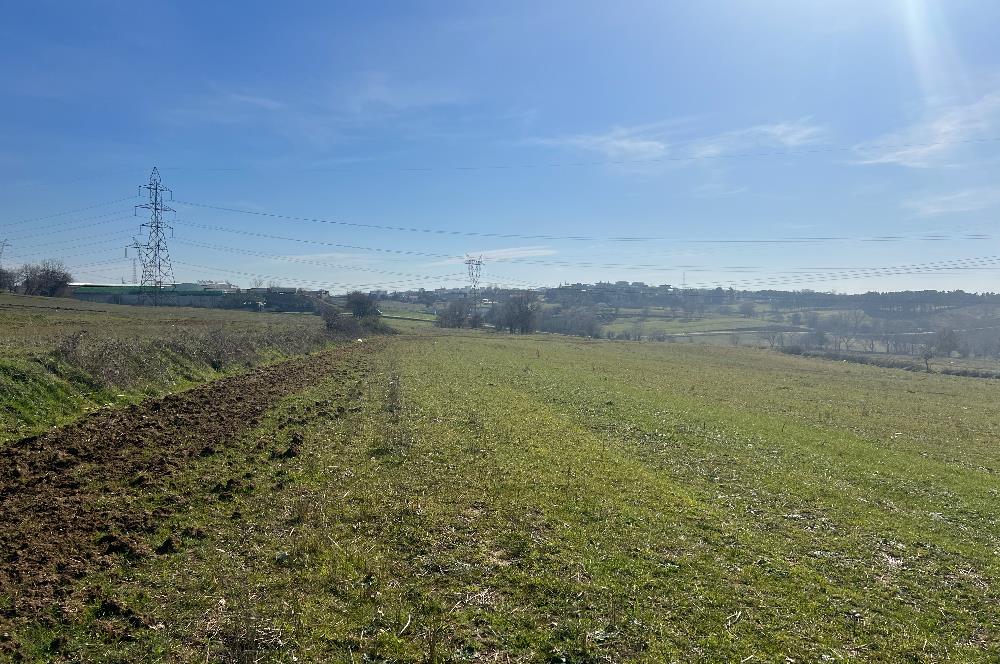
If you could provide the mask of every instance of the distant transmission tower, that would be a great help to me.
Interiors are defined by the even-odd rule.
[[[130,258],[129,253],[129,249],[132,249],[134,253],[131,257],[132,265],[132,285],[139,285],[139,280],[137,270],[137,264],[142,258],[143,245],[134,237],[132,243],[126,246],[125,251],[125,257]]]
[[[166,231],[172,231],[172,227],[167,224],[163,213],[175,211],[165,204],[165,194],[169,194],[172,200],[172,190],[162,186],[158,170],[154,167],[150,176],[149,183],[140,187],[148,193],[149,201],[145,204],[136,206],[136,209],[145,209],[150,211],[150,220],[141,226],[147,230],[146,244],[139,249],[143,267],[140,285],[144,300],[148,295],[155,307],[164,301],[164,286],[174,286],[174,277],[166,240]]]
[[[467,257],[464,262],[467,267],[470,285],[470,292],[472,307],[470,315],[473,321],[477,321],[480,303],[479,292],[479,286],[483,262],[481,254],[478,258],[471,257]]]

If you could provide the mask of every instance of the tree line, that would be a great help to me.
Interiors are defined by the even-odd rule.
[[[37,296],[55,297],[64,295],[73,278],[62,263],[55,261],[43,261],[38,263],[23,265],[17,268],[6,268],[0,267],[0,291]]]

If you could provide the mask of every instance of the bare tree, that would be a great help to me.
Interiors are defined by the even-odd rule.
[[[936,353],[944,357],[948,357],[959,348],[959,341],[957,333],[952,329],[946,328],[937,331],[934,336],[933,347]]]
[[[25,265],[22,269],[20,288],[24,294],[54,297],[64,293],[72,278],[62,263],[54,261],[43,261],[42,263]]]
[[[518,333],[525,334],[531,333],[534,329],[536,315],[539,309],[536,294],[528,291],[512,293],[502,305],[498,314],[497,328],[507,328],[510,334]]]
[[[769,348],[773,348],[777,345],[784,345],[784,335],[780,331],[774,330],[765,330],[759,333],[759,338],[768,344]]]
[[[454,328],[460,328],[464,326],[469,319],[469,302],[465,299],[457,299],[449,302],[447,307],[438,311],[436,323],[437,327]]]
[[[11,269],[0,268],[0,291],[7,291],[11,292],[15,291],[19,283],[19,272]]]

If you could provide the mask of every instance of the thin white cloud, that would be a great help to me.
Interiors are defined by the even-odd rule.
[[[583,134],[549,139],[539,139],[533,142],[554,147],[563,147],[598,153],[609,160],[646,160],[659,158],[666,155],[669,143],[657,138],[638,135],[634,129],[616,127],[605,133],[588,135]]]
[[[983,210],[1000,204],[1000,188],[981,188],[979,189],[968,189],[948,194],[932,196],[904,201],[903,206],[921,217],[928,217],[973,212]]]
[[[464,97],[452,90],[442,89],[426,84],[416,85],[401,82],[382,72],[367,72],[358,80],[336,95],[331,105],[336,106],[344,106],[352,112],[359,114],[375,111],[405,111],[457,104],[464,101]]]
[[[205,124],[237,125],[258,123],[277,116],[289,109],[288,103],[272,98],[258,95],[238,93],[216,89],[210,93],[191,98],[181,105],[165,111],[164,116],[167,121],[180,125]]]
[[[427,121],[428,113],[440,107],[459,104],[465,100],[459,95],[450,91],[399,82],[384,74],[369,73],[346,85],[304,98],[298,97],[286,99],[254,92],[225,90],[216,86],[204,93],[192,95],[175,107],[162,112],[160,116],[164,121],[181,126],[216,125],[236,127],[260,127],[284,136],[294,142],[305,142],[313,147],[326,148],[332,143],[358,136],[372,130],[393,130],[403,133],[415,131],[408,123]]]
[[[739,195],[750,191],[749,187],[744,185],[729,185],[722,181],[713,179],[695,188],[693,192],[695,196],[705,198],[721,198]]]
[[[684,125],[689,124],[691,120],[683,118],[631,126],[616,126],[605,132],[530,139],[529,143],[537,145],[595,153],[599,154],[606,159],[614,161],[632,161],[653,160],[666,156],[672,143],[672,139]]]
[[[499,261],[508,260],[514,258],[546,256],[554,255],[558,251],[546,246],[525,246],[511,248],[497,249],[474,252],[474,255],[481,256],[484,261]]]
[[[469,256],[481,257],[484,262],[502,262],[518,258],[548,256],[558,253],[555,249],[545,246],[534,245],[536,246],[528,246],[494,249],[486,249],[470,252]],[[455,258],[430,263],[427,265],[436,266],[461,264],[465,258]]]
[[[872,141],[855,146],[855,150],[861,157],[860,164],[892,164],[913,168],[924,168],[954,164],[958,155],[978,139],[989,138],[1000,128],[1000,91],[984,95],[970,104],[939,107],[929,112],[924,119],[898,131],[890,133]]]
[[[273,259],[275,260],[290,260],[313,261],[331,261],[350,262],[360,264],[367,264],[370,262],[367,256],[354,253],[342,252],[325,252],[321,253],[291,254],[282,255]]]
[[[757,149],[789,149],[822,142],[827,138],[828,134],[826,127],[815,123],[807,117],[799,120],[757,125],[737,130],[729,131],[693,141],[690,148],[691,156],[698,158],[708,158]]]
[[[807,117],[796,120],[757,125],[691,139],[675,140],[691,119],[669,120],[627,127],[617,126],[605,132],[536,139],[532,142],[536,144],[598,153],[610,161],[654,161],[658,159],[693,159],[710,158],[756,148],[792,148],[823,141],[828,133],[825,127]]]

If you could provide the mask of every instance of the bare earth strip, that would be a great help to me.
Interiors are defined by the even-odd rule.
[[[192,459],[213,455],[254,428],[264,414],[278,400],[335,374],[347,354],[375,352],[382,344],[369,342],[335,349],[275,364],[121,410],[106,410],[94,413],[71,425],[16,442],[0,450],[0,556],[0,631],[57,616],[71,604],[76,580],[94,572],[109,570],[124,557],[140,556],[150,553],[142,538],[185,504],[184,496],[176,496],[154,509],[133,507],[133,497],[155,490]]]

